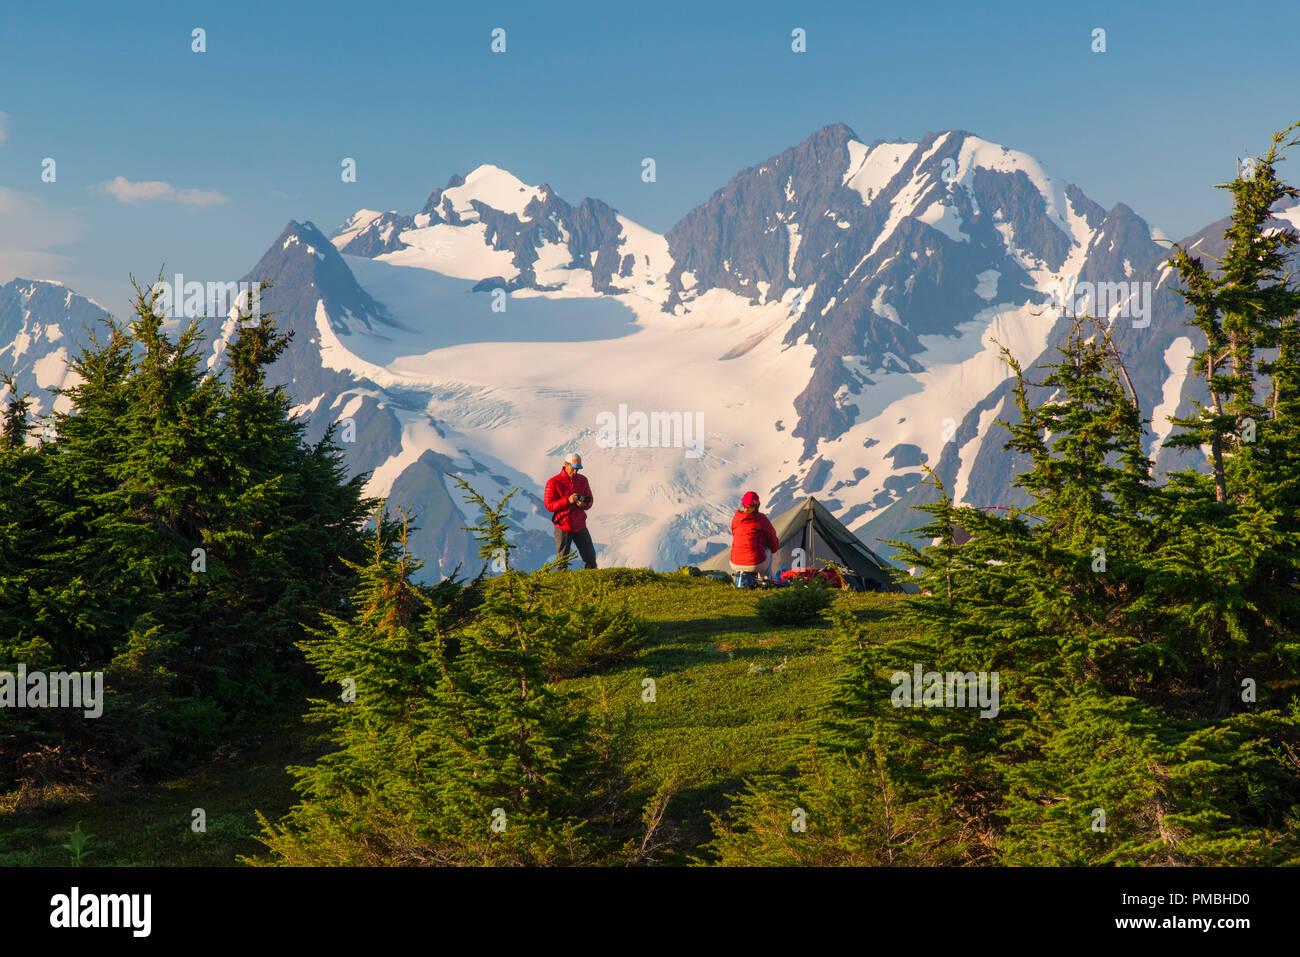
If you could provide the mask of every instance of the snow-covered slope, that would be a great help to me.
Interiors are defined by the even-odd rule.
[[[56,397],[51,390],[73,386],[79,379],[68,367],[69,359],[75,358],[85,338],[85,328],[95,329],[108,314],[96,303],[75,293],[57,281],[15,279],[0,286],[0,370],[10,374],[18,391],[31,395],[30,414],[38,423],[56,409],[65,412],[71,401],[65,397]],[[0,383],[0,410],[8,403],[8,387]]]

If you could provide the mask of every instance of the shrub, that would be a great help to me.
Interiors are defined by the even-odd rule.
[[[588,674],[635,655],[651,636],[651,627],[628,607],[627,602],[611,600],[603,580],[595,590],[586,587],[576,576],[567,576],[567,588],[544,594],[539,591],[535,618],[527,630],[534,633],[534,641],[543,647],[543,669],[547,682]],[[609,571],[640,572],[644,569],[616,569]]]
[[[661,582],[666,580],[667,576],[646,568],[629,568],[617,567],[605,569],[596,570],[591,574],[602,584],[613,588],[626,587]]]
[[[488,603],[474,605],[460,617],[465,626],[479,620],[487,607],[519,592],[523,595],[514,599],[524,610],[519,626],[529,646],[538,652],[546,681],[551,682],[590,674],[635,655],[649,639],[653,629],[623,600],[614,600],[605,580],[582,577],[590,572],[550,575],[544,571],[529,573],[514,572],[481,582],[480,588]],[[461,643],[449,621],[448,654],[454,656]],[[598,572],[640,572],[644,569],[611,569]]]
[[[830,592],[822,582],[804,579],[796,581],[790,585],[763,597],[756,603],[756,610],[760,618],[770,625],[784,625],[805,624],[820,620],[821,612],[830,606],[833,600]]]
[[[633,656],[643,647],[650,635],[650,627],[625,606],[611,604],[602,598],[570,604],[555,611],[551,621],[554,637],[545,659],[544,670],[548,682],[587,674]]]

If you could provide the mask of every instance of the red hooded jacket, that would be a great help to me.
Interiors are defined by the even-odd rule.
[[[773,526],[768,518],[759,511],[751,515],[742,509],[736,511],[731,523],[733,542],[730,559],[733,564],[745,566],[762,564],[767,558],[767,551],[776,552],[781,545]]]
[[[547,481],[544,492],[544,503],[547,510],[553,513],[553,523],[560,529],[574,532],[583,530],[586,526],[585,510],[595,502],[588,480],[580,473],[575,473],[571,479],[563,470]],[[575,494],[593,500],[584,507],[569,504],[568,499],[569,494]]]

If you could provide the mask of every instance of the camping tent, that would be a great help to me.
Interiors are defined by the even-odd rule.
[[[845,566],[859,577],[868,588],[891,588],[890,566],[847,529],[815,498],[809,497],[772,520],[780,545],[774,561],[773,572],[792,565],[794,548],[803,548],[804,567],[822,567],[823,561],[833,561]],[[730,543],[723,549],[700,564],[700,570],[730,572]]]

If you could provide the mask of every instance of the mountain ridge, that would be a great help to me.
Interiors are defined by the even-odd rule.
[[[275,371],[319,435],[330,421],[351,418],[357,437],[343,450],[350,469],[371,472],[371,492],[416,503],[423,523],[419,548],[440,575],[470,558],[464,514],[442,473],[463,473],[491,497],[521,486],[512,517],[528,563],[540,563],[550,549],[549,521],[537,493],[564,451],[582,450],[597,483],[593,528],[605,562],[672,567],[701,558],[723,544],[734,498],[754,487],[772,512],[812,493],[874,546],[917,523],[906,507],[925,500],[919,464],[924,456],[958,500],[984,506],[1013,503],[1016,462],[1002,450],[994,421],[1009,414],[1006,372],[988,338],[1007,343],[1027,367],[1050,356],[1070,323],[1052,304],[1063,284],[1151,284],[1149,325],[1142,328],[1113,303],[1108,315],[1147,412],[1184,412],[1196,387],[1186,374],[1191,342],[1156,232],[1124,202],[1105,210],[1076,186],[1048,175],[1032,157],[961,130],[930,132],[917,141],[862,141],[849,126],[833,122],[786,150],[740,171],[660,236],[595,198],[571,205],[544,183],[532,187],[490,163],[452,177],[414,214],[360,210],[329,238],[310,222],[291,221],[244,278],[274,280],[267,300],[296,338]],[[619,408],[703,417],[708,449],[698,460],[671,446],[600,445],[596,421]],[[235,327],[230,318],[207,320],[212,370]],[[24,332],[0,309],[0,362]],[[1153,423],[1151,448],[1162,464],[1176,461],[1160,449],[1161,426]],[[1193,235],[1208,252],[1220,221]]]

